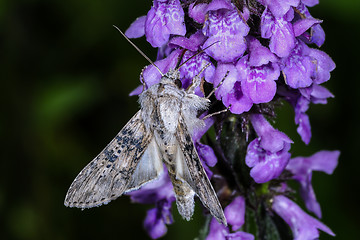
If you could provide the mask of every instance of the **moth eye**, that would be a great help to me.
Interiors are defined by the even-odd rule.
[[[178,79],[175,80],[175,85],[180,89],[182,86],[182,82]]]

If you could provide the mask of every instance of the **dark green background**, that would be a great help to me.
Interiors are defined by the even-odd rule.
[[[0,0],[0,55],[1,103],[0,125],[1,147],[0,186],[0,239],[147,239],[141,223],[149,206],[130,203],[129,197],[122,197],[106,206],[83,211],[64,207],[63,202],[67,189],[76,175],[112,138],[138,109],[137,97],[127,97],[128,93],[139,84],[138,78],[142,67],[148,64],[121,36],[111,25],[115,24],[124,31],[136,17],[146,14],[151,5],[151,1],[93,0],[62,1],[58,0],[30,0],[26,1]],[[360,227],[358,200],[359,182],[359,121],[359,55],[360,3],[356,1],[323,0],[320,5],[311,9],[312,15],[325,21],[322,25],[326,32],[327,39],[322,49],[332,57],[337,65],[330,81],[325,84],[336,96],[328,105],[312,105],[309,113],[312,125],[313,137],[309,146],[305,146],[297,136],[293,121],[293,114],[288,106],[283,107],[279,113],[278,129],[288,133],[295,142],[291,150],[294,155],[310,155],[322,149],[342,150],[338,167],[332,177],[322,173],[314,173],[313,184],[323,211],[323,220],[337,235],[337,239],[355,239]],[[186,222],[174,211],[175,223],[171,225],[165,239],[192,239],[196,237],[203,220],[201,207],[197,206],[193,221]],[[157,54],[143,38],[134,41],[152,60]],[[323,233],[320,239],[332,239]]]

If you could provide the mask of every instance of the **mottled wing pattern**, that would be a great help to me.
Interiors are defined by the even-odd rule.
[[[67,193],[64,204],[69,207],[88,208],[105,204],[115,199],[123,194],[128,188],[128,186],[131,182],[131,178],[141,158],[150,142],[153,137],[153,133],[147,132],[141,118],[141,111],[138,111],[123,128],[118,134],[98,156],[94,159],[80,172],[71,185]]]
[[[217,220],[225,225],[227,225],[226,221],[221,205],[213,188],[208,178],[199,158],[190,134],[188,130],[185,122],[183,116],[180,116],[179,121],[178,130],[175,134],[181,150],[184,156],[185,164],[180,165],[183,169],[176,170],[181,176],[193,189],[203,204]]]

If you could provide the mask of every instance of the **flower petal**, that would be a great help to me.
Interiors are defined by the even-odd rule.
[[[216,11],[210,11],[208,18],[204,25],[203,31],[204,35],[209,37],[203,46],[204,50],[206,48],[205,52],[216,60],[223,62],[233,62],[238,58],[242,56],[246,49],[246,45],[244,37],[249,33],[249,27],[243,21],[236,10],[221,9]],[[208,47],[213,44],[213,46]]]
[[[240,196],[238,196],[224,209],[224,213],[228,224],[232,225],[232,229],[233,231],[237,231],[244,224],[245,220],[245,201],[244,197]]]
[[[332,174],[337,165],[340,152],[338,151],[321,151],[309,157],[298,157],[291,159],[286,169],[293,173],[293,178],[300,182],[301,188],[301,195],[305,202],[307,209],[313,212],[321,219],[321,211],[320,206],[317,201],[311,182],[312,176],[312,171],[322,171],[328,174]]]
[[[145,26],[146,16],[141,16],[136,19],[125,32],[125,35],[129,38],[138,38],[142,37],[145,33]]]
[[[293,234],[294,240],[311,239],[316,239],[319,237],[319,233],[318,229],[322,230],[332,236],[336,235],[331,231],[332,230],[316,219],[307,214],[295,203],[284,196],[280,195],[274,197],[272,207],[275,212],[289,225],[291,229]]]
[[[154,47],[160,47],[164,45],[169,40],[170,34],[179,35],[184,36],[186,32],[186,28],[184,22],[184,12],[179,1],[180,0],[173,0],[163,1],[155,0],[153,5],[147,15],[145,25],[145,33],[147,41]]]

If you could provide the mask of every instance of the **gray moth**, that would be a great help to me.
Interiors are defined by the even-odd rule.
[[[163,173],[165,165],[173,186],[178,210],[184,219],[190,220],[194,211],[194,199],[195,193],[202,203],[220,223],[227,224],[221,205],[200,161],[192,139],[193,130],[203,125],[203,121],[197,117],[198,111],[207,109],[210,103],[209,99],[200,97],[194,93],[195,88],[202,82],[198,76],[193,79],[192,84],[187,90],[181,89],[178,70],[171,70],[162,76],[158,84],[153,85],[139,95],[139,101],[141,108],[97,157],[96,157],[80,172],[71,185],[66,195],[64,205],[70,207],[89,208],[105,204],[128,192],[138,189],[145,184],[157,179]]]

